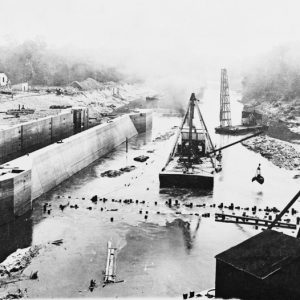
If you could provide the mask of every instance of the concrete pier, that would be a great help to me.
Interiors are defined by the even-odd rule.
[[[128,138],[132,137],[140,132],[144,131],[151,126],[152,120],[152,112],[144,112],[142,113],[132,114],[119,117],[108,123],[99,125],[65,139],[60,143],[56,143],[48,146],[24,156],[18,158],[0,166],[0,210],[2,206],[8,207],[13,211],[15,215],[21,215],[30,209],[32,201],[70,177],[93,162],[97,159],[106,154],[122,143]]]

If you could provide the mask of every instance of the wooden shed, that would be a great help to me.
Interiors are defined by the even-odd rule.
[[[300,299],[300,286],[299,282],[300,274],[300,240],[282,233],[270,230],[266,230],[254,236],[239,244],[221,253],[216,256],[216,297],[228,299],[230,298],[249,299],[270,299],[274,300],[279,299]]]
[[[263,115],[260,113],[254,110],[255,111],[249,111],[243,110],[242,113],[242,125],[245,126],[249,126],[262,125],[263,121]]]

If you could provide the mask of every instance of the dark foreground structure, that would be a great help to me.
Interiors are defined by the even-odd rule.
[[[266,230],[261,233],[221,253],[216,256],[216,297],[228,299],[230,298],[249,299],[290,299],[300,299],[300,287],[299,283],[300,273],[300,240],[296,238],[271,230]]]

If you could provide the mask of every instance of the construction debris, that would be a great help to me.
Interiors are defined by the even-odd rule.
[[[249,149],[255,152],[257,152],[277,166],[283,168],[290,170],[300,170],[300,154],[292,145],[282,141],[272,138],[265,136],[260,136],[244,142],[242,144]]]
[[[101,172],[101,177],[116,177],[121,175],[126,172],[130,172],[136,168],[133,164],[132,166],[127,166],[123,168],[121,168],[118,170],[109,170],[102,173]]]
[[[144,162],[148,160],[149,158],[149,156],[148,156],[140,155],[142,156],[138,156],[134,158],[134,160],[140,162]]]
[[[23,249],[19,249],[6,258],[6,260],[1,263],[0,266],[0,277],[6,276],[11,274],[12,273],[18,272],[24,270],[30,263],[33,257],[37,256],[41,248],[41,246],[36,245],[34,246],[28,247]]]
[[[56,240],[50,243],[57,246],[59,246],[63,243],[63,239],[60,239]]]
[[[34,271],[36,272],[32,272],[30,275],[30,279],[33,280],[39,279],[38,278],[38,274],[37,276],[38,272],[39,271]]]

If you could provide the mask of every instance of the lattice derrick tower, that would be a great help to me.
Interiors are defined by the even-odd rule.
[[[231,110],[230,106],[229,89],[227,71],[226,69],[221,69],[221,77],[220,96],[220,125],[221,127],[232,126],[231,121]]]

